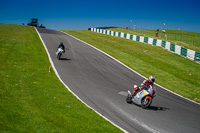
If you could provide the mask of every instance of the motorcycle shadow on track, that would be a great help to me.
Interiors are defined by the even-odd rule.
[[[160,111],[165,111],[170,109],[168,108],[156,106],[151,106],[146,109],[147,110]]]
[[[70,60],[72,59],[65,58],[61,58],[58,60],[67,60],[65,61]]]
[[[146,108],[146,110],[159,111],[166,111],[171,109],[163,107],[155,106],[148,106],[150,107]],[[133,103],[131,104],[134,105],[138,107],[142,107],[141,106]]]

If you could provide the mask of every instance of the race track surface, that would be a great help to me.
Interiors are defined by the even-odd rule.
[[[167,132],[174,133],[196,133],[200,131],[200,105],[189,101],[167,91],[157,86],[157,96],[153,100],[151,107],[148,109],[143,109],[140,107],[133,104],[126,104],[126,92],[129,90],[133,91],[133,84],[140,84],[144,79],[142,77],[125,67],[121,64],[101,52],[82,42],[74,38],[59,31],[39,28],[36,30],[38,30],[46,46],[60,77],[63,81],[77,96],[91,107],[117,125],[127,131],[136,133],[139,132],[159,132],[163,133]],[[57,59],[55,53],[60,42],[64,43],[66,50],[62,57],[62,61]]]

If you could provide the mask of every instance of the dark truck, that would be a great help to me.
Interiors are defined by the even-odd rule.
[[[33,17],[27,25],[29,26],[33,26],[36,27],[45,28],[41,23],[39,26],[38,21],[38,19],[34,18]]]

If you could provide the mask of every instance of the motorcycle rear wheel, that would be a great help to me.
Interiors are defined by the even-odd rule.
[[[146,98],[146,97],[142,99],[141,103],[141,107],[144,109],[148,108],[151,104],[152,103],[152,99],[148,98]]]

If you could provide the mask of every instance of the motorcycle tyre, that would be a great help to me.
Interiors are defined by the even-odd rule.
[[[146,99],[146,97],[142,99],[141,103],[141,107],[144,109],[148,108],[151,104],[152,103],[152,99],[148,98],[149,99]],[[146,104],[144,104],[144,100],[146,100],[144,99],[148,100]]]
[[[132,103],[132,98],[129,94],[126,98],[126,102],[130,104]]]
[[[60,60],[62,54],[60,53],[58,53],[57,58]]]

